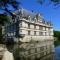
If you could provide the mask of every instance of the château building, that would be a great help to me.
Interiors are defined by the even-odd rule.
[[[33,53],[35,50],[36,55],[39,51],[40,52],[39,55],[42,56],[43,56],[52,52],[54,52],[54,43],[53,30],[53,26],[51,22],[47,22],[41,14],[39,12],[38,14],[33,12],[30,12],[24,9],[21,9],[12,14],[16,15],[15,16],[12,20],[12,17],[10,17],[10,23],[6,24],[5,27],[5,38],[8,42],[8,40],[16,42],[23,42],[27,44],[23,44],[19,47],[22,48],[20,47],[24,47],[25,51],[21,50],[23,51],[19,53],[22,54],[24,51],[24,54],[22,55],[26,56],[30,56],[30,53],[27,52],[32,52],[31,55],[32,53],[35,54]],[[34,43],[32,48],[31,45],[33,45],[28,42],[33,42],[31,43],[36,42],[38,43]],[[31,51],[29,50],[31,47]],[[26,55],[24,55],[25,53],[26,51]]]
[[[41,14],[36,14],[32,12],[30,13],[31,12],[27,12],[23,9],[21,9],[14,13],[15,15],[17,16],[13,19],[12,20],[10,16],[11,22],[7,24],[6,23],[5,30],[6,36],[5,34],[6,39],[13,39],[15,42],[18,38],[20,40],[18,41],[25,42],[30,42],[31,40],[35,41],[39,41],[52,40],[53,42],[53,24],[52,26],[51,22],[49,22],[45,21],[43,17],[42,18]]]

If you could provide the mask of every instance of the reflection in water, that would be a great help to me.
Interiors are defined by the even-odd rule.
[[[59,46],[55,48],[55,56],[56,54],[55,60],[60,60],[60,46]]]
[[[16,44],[12,45],[7,45],[8,50],[14,54],[14,56],[15,60],[55,60],[54,57],[54,53],[53,53],[50,51],[47,53],[48,52],[43,50],[47,48],[40,47],[40,46],[37,42],[37,44],[28,43],[24,43],[20,45]]]

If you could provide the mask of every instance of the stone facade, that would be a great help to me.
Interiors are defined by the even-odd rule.
[[[13,18],[11,22],[8,26],[8,23],[5,28],[6,36],[4,37],[9,38],[11,38],[15,40],[18,38],[19,38],[19,41],[24,42],[30,42],[31,40],[38,41],[48,40],[52,40],[53,42],[53,27],[51,23],[50,22],[46,22],[43,17],[39,14],[33,14],[35,13],[29,14],[25,13],[25,10],[23,9],[20,10],[19,9],[17,13],[14,13],[16,16],[14,20]]]
[[[21,9],[19,10],[14,13],[15,17],[13,20],[11,17],[11,20],[9,24],[6,24],[5,29],[5,39],[8,40],[13,41],[14,40],[16,42],[20,42],[18,41],[23,42],[27,44],[25,48],[24,46],[26,45],[21,44],[23,45],[19,47],[22,48],[24,48],[25,51],[23,51],[19,54],[22,54],[22,52],[24,56],[26,56],[30,55],[29,56],[31,55],[32,57],[32,54],[35,54],[33,53],[30,51],[31,54],[29,54],[28,51],[29,53],[29,49],[33,50],[34,49],[34,51],[32,52],[34,52],[35,50],[36,56],[39,51],[39,55],[43,55],[43,56],[52,53],[50,52],[54,52],[54,44],[53,29],[53,24],[52,26],[51,22],[44,21],[46,20],[40,15],[42,14],[36,14],[32,12],[33,13],[29,12],[28,13],[25,9]],[[26,51],[28,54],[26,55],[24,55],[25,53]],[[31,47],[32,44],[33,47]],[[26,43],[27,42],[29,43]],[[28,50],[25,50],[26,49]]]

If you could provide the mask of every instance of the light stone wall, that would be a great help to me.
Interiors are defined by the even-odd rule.
[[[26,22],[25,24],[26,28],[28,28],[28,24]]]
[[[43,29],[44,31],[46,27],[43,27]]]
[[[55,39],[51,36],[26,36],[23,38],[24,39],[19,41],[24,42],[30,42],[31,40],[36,41],[43,41],[47,40],[51,40]],[[49,43],[50,43],[50,42],[49,41]]]
[[[25,34],[26,36],[27,32],[27,31],[23,29],[21,29],[20,31],[19,29],[19,34]]]
[[[26,26],[25,22],[22,22],[22,27],[26,27]]]
[[[39,30],[39,26],[35,26],[37,27],[35,28]]]
[[[36,35],[39,36],[39,32],[37,30]]]
[[[30,24],[30,28],[33,29],[34,29],[34,25]]]
[[[48,28],[46,28],[46,31],[48,31]]]
[[[32,29],[31,31],[31,35],[34,35],[34,31]]]
[[[46,27],[42,26],[43,27],[43,30],[39,30],[39,25],[38,26],[36,25],[36,28],[34,28],[34,24],[30,24],[30,28],[28,26],[29,23],[26,23],[26,22],[22,21],[22,27],[19,28],[23,28],[23,29],[21,29],[22,30],[21,34],[25,34],[28,35],[28,31],[30,31],[30,33],[31,35],[34,35],[34,31],[36,31],[36,35],[39,35],[39,32],[43,32],[43,35],[45,35],[45,32],[46,32],[46,34],[48,37],[49,35],[53,35],[53,28]],[[23,31],[23,29],[26,31]],[[44,32],[44,31],[46,31]],[[41,28],[42,29],[42,28]]]
[[[30,29],[28,25],[30,23],[27,23],[23,21],[22,22],[22,27],[19,28],[21,28],[20,32],[21,30],[20,34],[25,34],[25,36],[22,41],[25,42],[29,42],[31,39],[35,41],[46,40],[51,40],[49,39],[53,40],[53,35],[52,37],[53,33],[53,28],[47,27],[46,26],[44,27],[43,25],[40,31],[39,28],[41,26],[37,25],[36,24],[36,28],[34,28],[34,24],[30,24]],[[40,33],[38,32],[43,32],[43,36],[38,34]],[[36,31],[36,36],[34,35],[34,31]],[[30,35],[28,35],[28,31],[30,31]],[[46,36],[45,37],[45,35],[46,35]],[[20,40],[21,40],[21,39],[20,38]]]
[[[45,32],[43,32],[44,37],[45,36]]]

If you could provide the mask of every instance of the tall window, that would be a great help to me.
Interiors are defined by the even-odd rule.
[[[44,56],[44,52],[41,52],[40,55],[42,58]]]
[[[45,37],[47,34],[47,32],[45,32]]]
[[[43,36],[43,32],[39,32],[39,35],[42,36]]]
[[[19,23],[19,27],[22,27],[22,23]]]
[[[36,29],[36,25],[34,25],[34,29]]]
[[[43,30],[43,27],[41,26],[38,27],[40,28],[38,29]]]
[[[30,24],[28,24],[28,28],[30,28]]]
[[[40,47],[40,50],[41,52],[44,51],[44,46]]]
[[[36,35],[36,31],[34,31],[34,35]]]
[[[45,26],[45,30],[46,32],[46,28]]]
[[[28,31],[28,35],[30,35],[30,31]]]

